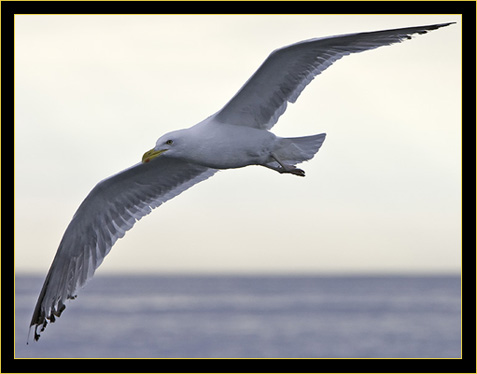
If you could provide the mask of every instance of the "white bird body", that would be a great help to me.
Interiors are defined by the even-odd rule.
[[[269,131],[248,127],[242,127],[220,123],[213,116],[188,129],[180,130],[166,134],[159,139],[155,148],[157,150],[165,148],[169,150],[164,153],[164,157],[178,157],[190,162],[194,162],[215,169],[221,169],[238,168],[250,165],[259,165],[268,162],[270,153],[276,148],[279,138]],[[175,142],[169,147],[164,142],[171,139]],[[213,149],[213,154],[209,151]]]
[[[162,151],[163,157],[172,157],[216,169],[228,169],[239,168],[251,165],[271,166],[276,162],[271,155],[273,155],[289,162],[295,163],[309,159],[316,153],[317,149],[311,154],[307,153],[308,157],[304,155],[300,157],[289,153],[293,150],[291,139],[278,137],[268,130],[226,124],[218,121],[214,115],[188,129],[178,130],[165,134],[156,142],[155,151]],[[318,148],[322,144],[325,134],[320,134]],[[173,142],[169,146],[168,142]]]
[[[66,230],[42,288],[29,326],[34,328],[36,341],[49,322],[54,322],[64,309],[66,300],[75,298],[76,293],[94,273],[117,240],[122,237],[137,221],[168,200],[173,198],[192,186],[212,176],[220,169],[238,168],[250,165],[260,165],[279,172],[304,176],[303,170],[296,168],[296,164],[311,159],[319,150],[325,138],[325,134],[294,138],[279,138],[269,131],[286,109],[288,102],[294,103],[302,91],[315,77],[343,56],[401,42],[410,38],[414,34],[421,34],[449,25],[449,23],[344,35],[306,40],[274,51],[238,92],[220,111],[189,129],[173,131],[159,138],[154,148],[145,153],[141,162],[98,183],[83,201]]]

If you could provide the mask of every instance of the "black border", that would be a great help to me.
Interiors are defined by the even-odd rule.
[[[466,14],[471,15],[474,4],[463,1],[441,1],[435,2],[419,1],[318,1],[186,1],[2,1],[2,11],[11,15],[15,14],[60,14],[65,13],[70,14],[74,13],[81,14],[147,14],[151,13],[166,14],[305,14],[431,14]]]
[[[59,14],[63,13],[98,14],[197,13],[220,14],[245,13],[264,14],[302,14],[309,13],[332,14],[463,14],[463,125],[463,149],[473,150],[473,154],[463,153],[463,204],[462,223],[465,216],[466,231],[463,228],[463,258],[462,280],[463,304],[462,359],[332,359],[328,362],[307,359],[293,360],[268,359],[264,360],[230,359],[172,359],[170,365],[163,363],[159,366],[154,361],[133,359],[111,360],[70,359],[66,360],[50,359],[13,359],[13,328],[11,310],[13,303],[13,249],[5,241],[11,237],[3,235],[2,266],[2,321],[1,372],[88,372],[92,371],[117,372],[250,372],[405,372],[476,373],[475,286],[476,282],[475,201],[468,201],[476,193],[475,176],[475,132],[476,120],[475,116],[476,88],[475,84],[476,4],[472,2],[445,1],[441,2],[296,2],[210,2],[110,1],[71,1],[1,1],[1,41],[2,145],[13,142],[13,94],[14,90],[13,69],[13,38],[14,14]],[[2,228],[12,221],[13,201],[9,192],[12,185],[11,165],[4,165],[12,158],[10,153],[2,156],[2,179],[6,184],[2,191],[3,212]],[[3,146],[4,153],[9,152],[9,147]]]

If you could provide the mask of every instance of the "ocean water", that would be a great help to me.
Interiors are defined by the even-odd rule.
[[[30,318],[44,277],[17,276],[15,284],[15,357],[58,358],[457,358],[461,357],[461,320],[460,277],[358,277],[266,276],[129,276],[98,276],[91,280],[74,301],[69,302],[61,317],[54,324],[50,323],[38,342],[33,341],[32,334],[27,345]]]

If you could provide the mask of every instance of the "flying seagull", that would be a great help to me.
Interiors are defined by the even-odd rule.
[[[144,154],[141,162],[98,183],[87,196],[74,215],[64,234],[41,291],[31,319],[30,330],[34,325],[34,339],[38,340],[48,323],[59,317],[65,308],[66,299],[75,299],[77,292],[94,273],[117,240],[122,237],[137,221],[168,200],[173,198],[194,185],[214,175],[218,170],[244,167],[250,165],[260,165],[281,173],[304,177],[306,173],[294,165],[313,158],[325,140],[325,134],[294,138],[279,138],[269,131],[286,109],[288,102],[294,103],[302,91],[315,77],[344,56],[404,41],[416,34],[421,34],[452,24],[452,22],[432,25],[342,35],[310,39],[275,50],[271,54],[231,100],[219,111],[193,127],[168,133],[158,139],[154,148]]]

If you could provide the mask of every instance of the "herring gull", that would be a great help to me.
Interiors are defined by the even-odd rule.
[[[294,103],[302,91],[315,77],[341,58],[347,55],[401,42],[416,34],[421,34],[452,24],[448,23],[371,32],[357,33],[310,39],[275,50],[271,54],[231,100],[219,111],[193,127],[168,133],[158,139],[154,148],[144,154],[142,161],[131,167],[99,182],[92,190],[78,208],[65,232],[41,290],[30,324],[30,330],[34,326],[34,339],[38,340],[48,323],[59,317],[65,308],[66,299],[75,299],[77,292],[94,273],[117,240],[122,237],[137,221],[168,200],[173,198],[194,185],[214,175],[218,170],[244,167],[250,165],[260,165],[281,173],[286,173],[304,177],[305,172],[294,165],[313,158],[325,139],[325,134],[294,138],[280,138],[269,131],[286,109],[288,102]]]

